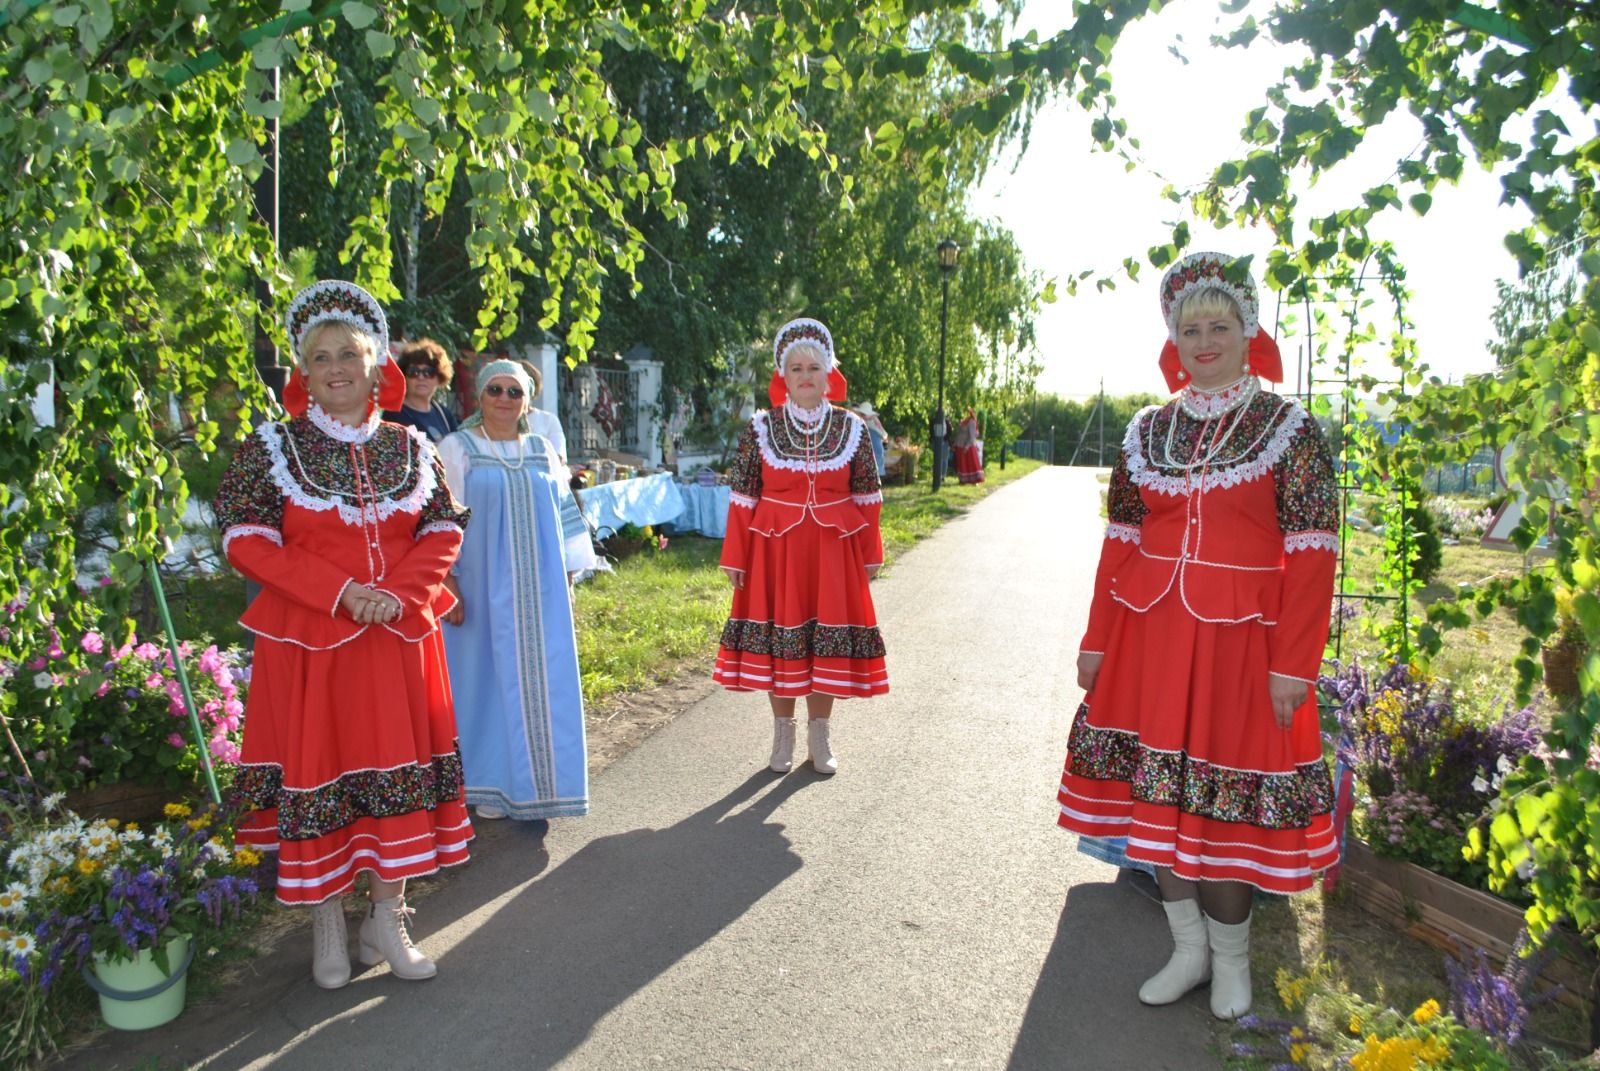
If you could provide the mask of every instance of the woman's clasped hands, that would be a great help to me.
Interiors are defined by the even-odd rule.
[[[398,599],[389,594],[358,583],[349,583],[340,596],[339,606],[356,622],[362,624],[379,624],[398,620],[402,615],[402,608]]]

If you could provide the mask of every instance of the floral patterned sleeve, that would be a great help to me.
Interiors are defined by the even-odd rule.
[[[850,486],[852,499],[868,522],[868,526],[855,535],[860,540],[864,563],[868,566],[881,566],[884,559],[880,522],[883,499],[878,471],[869,436],[863,427],[856,452],[851,460]]]
[[[1278,518],[1284,537],[1285,554],[1281,606],[1278,623],[1269,630],[1269,670],[1273,675],[1305,682],[1308,692],[1317,675],[1326,643],[1339,544],[1339,492],[1330,452],[1320,429],[1302,407],[1295,405],[1290,412],[1299,414],[1300,421],[1284,454],[1273,467]]]
[[[423,507],[417,523],[417,539],[434,531],[451,530],[462,534],[470,516],[470,510],[456,501],[449,484],[444,466],[436,449],[429,442],[423,450],[423,461],[432,465],[435,471],[435,484],[433,492]]]
[[[1291,411],[1301,414],[1302,423],[1295,429],[1284,455],[1273,467],[1279,525],[1285,537],[1285,551],[1291,554],[1304,550],[1338,551],[1340,522],[1337,484],[1329,448],[1315,421],[1296,404]]]
[[[747,569],[750,550],[750,528],[756,505],[762,494],[762,462],[754,420],[741,433],[734,460],[729,472],[730,504],[720,564],[724,567],[743,571]]]
[[[1130,477],[1125,448],[1118,450],[1113,467],[1107,494],[1108,521],[1096,575],[1086,631],[1080,642],[1080,653],[1105,654],[1112,610],[1111,583],[1117,570],[1131,555],[1140,543],[1143,519],[1147,511],[1138,489]],[[1141,414],[1140,419],[1149,419],[1148,415]]]
[[[251,434],[240,444],[222,478],[212,506],[216,522],[223,535],[224,554],[233,539],[248,535],[261,536],[282,546],[281,532],[285,499],[271,477],[271,460],[259,435]]]

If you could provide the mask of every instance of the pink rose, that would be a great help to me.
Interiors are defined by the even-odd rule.
[[[82,649],[90,654],[101,654],[104,649],[104,642],[102,637],[99,633],[91,631],[84,634],[80,642]]]

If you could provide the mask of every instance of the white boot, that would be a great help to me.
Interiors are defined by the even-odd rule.
[[[831,750],[829,736],[830,718],[808,719],[808,749],[810,760],[816,772],[820,774],[831,775],[838,771],[838,762]]]
[[[351,973],[347,929],[342,896],[337,896],[311,907],[314,946],[313,977],[316,984],[325,989],[337,989],[349,984]]]
[[[369,912],[359,931],[359,955],[363,965],[372,966],[387,961],[394,975],[405,980],[422,980],[434,977],[437,973],[435,964],[411,944],[406,919],[413,911],[405,905],[403,895],[387,899],[372,901]]]
[[[1140,987],[1138,995],[1141,1002],[1151,1005],[1164,1005],[1172,1003],[1207,980],[1210,975],[1210,954],[1208,950],[1206,920],[1196,899],[1162,902],[1173,937],[1175,948],[1167,964]]]
[[[774,736],[769,768],[774,772],[787,773],[792,769],[796,730],[794,717],[778,717],[774,716]]]
[[[1249,966],[1249,938],[1250,920],[1248,916],[1244,922],[1237,924],[1226,924],[1207,918],[1213,973],[1210,1001],[1212,1013],[1219,1019],[1232,1020],[1248,1012],[1252,1003],[1252,990]]]

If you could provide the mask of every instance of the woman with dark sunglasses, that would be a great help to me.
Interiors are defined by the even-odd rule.
[[[571,574],[595,565],[592,545],[567,481],[567,471],[548,439],[531,431],[526,417],[535,392],[527,371],[519,362],[503,359],[489,362],[479,374],[478,410],[439,447],[448,483],[461,501],[480,504],[474,527],[446,584],[459,600],[445,619],[445,644],[456,707],[468,801],[481,817],[534,821],[588,813],[587,766],[579,672],[568,581]]]
[[[402,351],[398,364],[405,377],[406,389],[405,399],[399,409],[383,412],[383,419],[420,429],[436,444],[458,429],[458,422],[454,413],[434,398],[438,390],[449,385],[452,379],[453,365],[444,348],[435,340],[424,338],[408,346]]]

